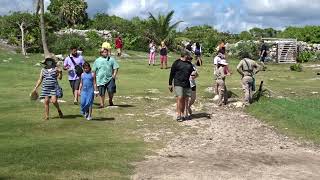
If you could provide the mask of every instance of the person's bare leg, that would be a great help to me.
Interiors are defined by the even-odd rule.
[[[101,96],[100,97],[100,106],[102,109],[105,105],[105,95]]]
[[[180,98],[176,97],[176,115],[178,118],[179,114],[179,99]],[[181,116],[181,115],[180,114],[180,116]]]
[[[44,102],[45,110],[45,114],[44,118],[45,120],[49,120],[49,105],[50,101],[49,97],[45,97]]]
[[[60,118],[63,118],[63,114],[59,106],[56,96],[52,96],[51,99],[51,101],[56,108],[58,112]]]
[[[192,91],[192,93],[188,106],[188,110],[190,115],[192,115],[192,111],[191,107],[194,103],[196,99],[196,91]]]
[[[184,106],[183,108],[184,104],[184,98],[179,96],[178,98],[177,96],[177,102],[178,116],[179,118],[179,116],[182,117],[184,110]]]
[[[74,93],[74,103],[78,103],[78,90],[75,90]]]
[[[109,101],[109,105],[112,106],[113,106],[113,99],[114,93],[109,93],[108,91]]]
[[[179,101],[180,101],[180,107],[179,105],[180,109],[180,112],[181,116],[184,115],[185,105],[186,98],[185,97],[181,97]]]
[[[189,109],[190,98],[189,97],[185,97],[185,103],[184,116],[187,117],[190,115],[191,115]]]

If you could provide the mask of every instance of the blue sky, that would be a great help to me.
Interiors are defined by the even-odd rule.
[[[271,27],[277,29],[282,29],[288,26],[320,25],[320,0],[183,0],[96,0],[86,0],[88,4],[88,12],[91,17],[96,13],[107,13],[129,19],[136,16],[143,18],[147,18],[148,12],[156,14],[161,13],[165,13],[171,10],[175,10],[174,21],[183,20],[179,27],[180,30],[190,26],[206,24],[213,26],[220,31],[227,31],[237,33],[244,30],[248,30],[253,27],[266,28]],[[11,11],[33,11],[33,0],[0,0],[0,15],[8,14]],[[47,6],[51,0],[45,0]]]

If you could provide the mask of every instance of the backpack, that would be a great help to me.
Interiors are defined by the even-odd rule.
[[[75,72],[78,77],[80,77],[83,72],[83,70],[82,66],[79,65],[75,63],[74,59],[72,58],[74,57],[69,56],[69,57],[74,65],[75,67]]]

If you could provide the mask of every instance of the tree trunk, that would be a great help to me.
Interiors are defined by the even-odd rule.
[[[50,55],[50,53],[48,49],[46,38],[45,24],[44,19],[44,0],[40,0],[40,27],[41,31],[42,43],[44,52],[44,56],[47,57],[51,56]]]
[[[24,32],[24,24],[23,21],[20,25],[19,23],[19,27],[21,31],[21,51],[24,56],[26,56],[25,44],[24,39],[25,39],[24,35],[25,37]]]

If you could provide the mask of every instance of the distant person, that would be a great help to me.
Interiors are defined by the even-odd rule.
[[[154,41],[151,41],[150,45],[149,43],[149,67],[152,62],[153,66],[155,65],[156,50],[156,43],[155,45]]]
[[[194,71],[193,66],[189,59],[192,58],[189,52],[185,51],[183,51],[180,58],[178,59],[172,64],[171,69],[169,80],[169,88],[170,92],[175,92],[177,104],[176,105],[176,110],[177,116],[176,120],[179,122],[185,121],[186,117],[185,110],[185,106],[192,94],[192,92],[189,79],[193,71]],[[171,85],[174,84],[174,87]]]
[[[189,52],[187,53],[193,54],[192,42],[190,42],[186,45],[185,49]]]
[[[196,59],[196,64],[197,66],[201,66],[202,65],[202,61],[201,57],[202,53],[202,49],[199,42],[197,42],[195,46],[195,48],[193,52],[194,52]]]
[[[115,41],[115,47],[117,51],[117,55],[119,58],[122,54],[123,47],[123,43],[122,39],[120,35],[118,35]]]
[[[95,75],[91,71],[91,67],[89,63],[87,62],[85,62],[83,66],[84,71],[81,76],[81,81],[79,89],[79,94],[81,94],[80,112],[87,120],[91,120],[92,118],[92,108],[94,100],[94,96],[95,92],[99,92],[97,90],[96,79]]]
[[[115,80],[118,72],[119,66],[117,62],[114,58],[109,56],[108,49],[101,49],[100,52],[100,57],[95,60],[93,67],[93,71],[95,74],[96,78],[96,82],[98,87],[100,99],[100,108],[104,108],[105,106],[105,94],[107,91],[109,98],[109,105],[111,106],[115,105],[113,103],[113,97],[115,92],[116,94],[116,84]]]
[[[218,53],[222,53],[224,56],[226,53],[225,40],[221,40],[220,44],[218,46]]]
[[[196,80],[195,80],[198,76],[198,74],[196,66],[193,64],[192,64],[193,66],[193,71],[190,76],[189,81],[190,81],[190,85],[192,93],[190,98],[188,102],[186,104],[186,115],[187,119],[191,119],[192,118],[192,114],[193,112],[191,108],[191,107],[194,103],[196,99],[196,88],[197,90],[196,84]],[[192,63],[192,58],[191,58],[188,60]]]
[[[244,104],[246,105],[250,105],[248,104],[252,103],[252,99],[255,82],[254,75],[259,72],[260,68],[260,66],[253,60],[248,58],[250,57],[248,53],[244,53],[242,56],[243,59],[241,60],[237,66],[237,70],[240,74],[242,77],[242,87],[244,91],[245,96],[244,97]]]
[[[216,74],[218,70],[218,65],[220,62],[220,61],[224,59],[224,55],[221,53],[219,53],[214,57],[213,62],[213,69],[214,79],[216,79]],[[218,83],[217,85],[216,81],[214,81],[213,92],[214,90],[215,95],[214,99],[218,99],[219,95],[218,88]]]
[[[70,50],[70,55],[64,59],[64,70],[67,70],[68,72],[68,77],[69,81],[72,91],[74,97],[73,101],[77,106],[78,102],[78,93],[80,82],[80,77],[83,71],[82,66],[84,63],[85,62],[83,57],[77,53],[77,47],[71,47]]]
[[[61,80],[62,78],[62,70],[57,67],[56,68],[56,63],[54,59],[50,58],[46,58],[42,63],[44,66],[40,72],[40,76],[33,91],[34,92],[36,92],[39,86],[42,84],[42,88],[40,96],[40,99],[44,99],[45,114],[44,118],[45,120],[49,120],[49,108],[50,100],[52,104],[53,103],[57,110],[60,118],[63,118],[63,114],[59,106],[58,101],[58,97],[57,91],[59,87],[58,83],[58,79]]]
[[[264,40],[261,40],[262,46],[261,44],[260,53],[260,61],[262,64],[264,68],[264,65],[266,58],[268,54],[268,47],[265,43]]]
[[[101,47],[103,49],[107,49],[109,54],[107,55],[111,55],[111,49],[112,49],[111,45],[108,41],[107,39],[105,42],[104,41]]]
[[[226,86],[225,79],[228,74],[225,67],[229,64],[223,59],[218,62],[218,66],[216,74],[215,73],[216,77],[217,90],[218,96],[218,106],[226,105],[228,100],[227,94],[227,90]]]
[[[162,41],[161,44],[160,49],[159,47],[160,51],[160,57],[161,67],[159,68],[163,69],[163,68],[167,69],[167,64],[168,58],[167,53],[168,55],[168,49],[166,45],[165,46],[165,42]]]

